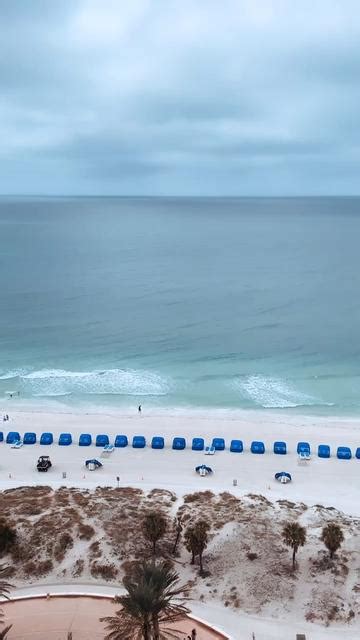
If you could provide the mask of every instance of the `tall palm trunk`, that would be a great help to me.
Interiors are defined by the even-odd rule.
[[[296,549],[294,546],[293,551],[292,561],[293,569],[295,569],[295,559],[296,553]]]
[[[201,551],[199,554],[200,573],[201,576],[203,573],[203,554]]]
[[[152,617],[152,640],[160,640],[160,629],[159,625],[158,614],[156,613],[154,613]]]

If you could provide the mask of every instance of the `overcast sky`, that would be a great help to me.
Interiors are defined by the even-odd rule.
[[[0,194],[62,194],[247,195],[360,194],[360,0],[2,0],[0,4]]]

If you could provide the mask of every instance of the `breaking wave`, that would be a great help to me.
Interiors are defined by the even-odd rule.
[[[75,394],[109,394],[143,396],[159,396],[166,395],[170,388],[170,382],[156,373],[144,370],[120,369],[97,370],[89,372],[80,372],[55,369],[44,369],[27,373],[23,371],[11,372],[1,375],[0,380],[11,380],[15,389],[20,389],[22,393],[34,396],[53,396]]]
[[[264,408],[292,408],[300,406],[314,406],[327,404],[316,398],[300,391],[290,382],[280,378],[267,377],[260,375],[250,375],[243,379],[239,379],[235,382],[235,386],[239,389],[243,396],[255,403],[255,404]]]

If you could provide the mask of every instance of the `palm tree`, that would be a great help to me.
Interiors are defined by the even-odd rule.
[[[12,585],[7,582],[6,579],[8,576],[10,568],[4,564],[0,564],[0,597],[4,598],[9,599],[8,595],[12,586]],[[0,640],[5,640],[6,636],[10,629],[11,629],[12,625],[9,625],[0,631]],[[0,624],[2,624],[3,612],[0,608]]]
[[[188,527],[185,533],[185,545],[187,549],[192,555],[191,564],[194,564],[196,556],[199,556],[200,574],[203,575],[203,553],[207,547],[208,541],[208,533],[211,526],[204,520],[199,520],[195,525]]]
[[[104,640],[160,640],[174,638],[178,638],[178,633],[174,630],[168,629],[166,625],[181,621],[189,613],[189,609],[183,604],[189,593],[189,585],[178,586],[179,576],[172,568],[170,562],[164,561],[158,564],[152,563],[145,563],[137,565],[133,573],[125,577],[123,581],[127,594],[116,598],[121,607],[113,616],[101,618],[106,624],[107,635]]]
[[[156,554],[156,545],[159,539],[163,537],[167,529],[167,519],[165,515],[160,511],[152,511],[147,514],[144,518],[142,525],[143,533],[144,537],[152,544],[152,549],[154,558]]]
[[[328,523],[322,530],[321,539],[330,553],[330,558],[333,559],[334,554],[340,547],[344,539],[344,536],[342,530],[338,524],[334,523]]]
[[[4,553],[15,543],[16,539],[16,531],[9,525],[4,520],[0,520],[0,553]]]
[[[293,569],[295,569],[295,557],[298,550],[300,546],[304,546],[306,539],[306,532],[305,528],[298,523],[294,522],[289,522],[285,524],[282,532],[282,536],[285,544],[293,549],[293,554],[292,559]]]
[[[178,515],[174,522],[174,527],[176,532],[176,536],[173,548],[172,553],[174,556],[176,554],[177,546],[179,542],[183,527],[181,516]]]

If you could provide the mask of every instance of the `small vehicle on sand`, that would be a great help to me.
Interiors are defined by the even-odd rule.
[[[51,468],[52,464],[50,460],[50,458],[51,457],[43,455],[45,456],[40,456],[37,463],[37,470],[40,472],[46,472]]]

